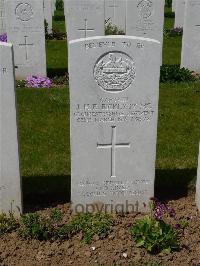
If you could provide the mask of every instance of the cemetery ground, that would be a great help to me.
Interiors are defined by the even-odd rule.
[[[194,188],[197,164],[198,145],[200,137],[200,81],[193,82],[161,83],[160,88],[159,114],[156,171],[156,197],[169,203],[175,210],[178,218],[187,220],[188,224],[181,232],[181,242],[180,249],[174,251],[169,254],[160,254],[154,255],[150,254],[144,249],[137,247],[129,231],[131,227],[143,214],[113,215],[112,225],[106,236],[96,233],[89,243],[81,242],[84,232],[80,232],[68,238],[60,239],[39,240],[30,238],[26,239],[19,236],[18,229],[0,236],[0,265],[7,265],[200,265],[200,219],[194,200]],[[72,218],[70,207],[70,142],[69,130],[70,126],[69,105],[69,88],[64,78],[60,85],[50,89],[27,89],[19,83],[17,87],[17,104],[18,110],[21,170],[23,186],[24,212],[31,212],[40,211],[46,217],[51,214],[52,209],[56,208],[62,211],[64,215],[63,223],[68,223]],[[67,52],[65,40],[47,40],[47,56],[48,74],[52,76],[65,74],[67,70]],[[181,36],[164,37],[164,64],[174,65],[180,63]],[[64,31],[64,21],[54,21],[54,26]],[[165,28],[171,28],[173,24],[173,18],[167,18],[165,22]]]

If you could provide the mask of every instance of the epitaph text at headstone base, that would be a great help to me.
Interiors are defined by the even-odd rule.
[[[198,72],[200,71],[200,51],[199,53],[200,45],[200,0],[188,0],[186,3],[185,10],[185,14],[184,27],[182,43],[181,62],[181,67],[184,67],[190,70]]]
[[[135,36],[149,38],[157,40],[161,43],[161,49],[162,51],[163,37],[164,15],[164,11],[165,1],[163,0],[136,0],[132,1],[127,1],[127,10],[126,35],[131,36]]]
[[[200,143],[199,146],[199,154],[198,161],[197,176],[196,191],[196,203],[199,210],[200,212]]]
[[[88,204],[93,204],[91,208],[104,208],[104,211],[123,211],[147,211],[149,199],[154,195],[154,184],[158,104],[160,60],[160,45],[159,41],[136,37],[109,36],[103,37],[90,38],[72,41],[69,44],[70,103],[71,107],[71,158],[72,168],[71,177],[72,189],[71,193],[74,212],[87,211]]]
[[[7,27],[8,41],[12,43],[14,47],[14,51],[16,68],[16,77],[18,78],[25,79],[29,75],[39,75],[46,76],[46,60],[45,41],[44,18],[43,5],[43,1],[33,0],[19,1],[21,0],[7,0],[5,5],[6,9],[6,18]]]
[[[5,0],[0,0],[0,34],[6,33],[6,28],[5,13]]]
[[[125,34],[126,32],[126,6],[128,1],[126,0],[105,0],[105,19],[106,25],[110,24],[115,27],[115,25],[118,29],[119,30],[124,32]]]
[[[15,80],[14,73],[13,50],[11,44],[4,43],[0,43],[0,101],[1,99],[0,107],[1,111],[0,112],[0,213],[3,212],[7,214],[11,211],[15,216],[19,216],[22,211],[21,182],[20,180],[19,159],[18,147],[17,128],[16,115],[15,92]]]
[[[175,17],[174,28],[182,28],[184,24],[184,20],[185,6],[186,0],[176,0],[175,5],[176,3],[175,10]]]
[[[52,0],[43,0],[44,12],[44,17],[46,21],[47,25],[47,31],[49,34],[52,33]]]
[[[104,17],[104,0],[65,0],[65,15],[66,21],[67,37],[68,41],[76,39],[89,37],[94,36],[103,36],[105,31],[104,26],[105,28]]]

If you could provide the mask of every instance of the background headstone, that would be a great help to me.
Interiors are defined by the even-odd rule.
[[[46,21],[48,24],[48,32],[49,34],[52,33],[52,0],[43,0],[44,2],[43,1],[44,5],[44,17]]]
[[[8,41],[12,43],[14,48],[14,52],[16,68],[16,74],[17,78],[23,79],[30,75],[39,75],[46,76],[46,62],[45,39],[44,22],[43,1],[33,0],[28,0],[24,1],[18,0],[8,0],[5,2],[6,10],[6,23],[7,27]]]
[[[174,28],[182,28],[184,23],[184,19],[185,5],[186,0],[178,0],[174,3],[176,4],[175,11],[175,19]]]
[[[123,31],[126,32],[126,8],[127,0],[105,0],[105,19],[106,25],[109,23],[113,24],[111,25],[113,26],[117,26],[118,29]]]
[[[112,211],[110,203],[114,208],[118,208],[121,203],[125,209],[127,204],[134,204],[134,211],[147,211],[149,199],[154,195],[154,184],[158,106],[160,59],[160,45],[159,41],[136,37],[117,36],[98,37],[69,41],[69,64],[71,119],[71,162],[72,186],[71,197],[75,211],[86,211],[86,204],[108,204],[108,210]]]
[[[161,48],[162,50],[163,38],[164,15],[164,11],[165,1],[163,0],[136,0],[132,1],[127,1],[127,12],[126,35],[131,36],[135,36],[149,38],[157,40],[161,43]]]
[[[20,177],[19,162],[18,147],[17,130],[16,115],[15,92],[15,80],[14,73],[13,52],[12,45],[5,43],[0,43],[0,66],[1,70],[0,83],[0,96],[1,100],[0,109],[1,109],[0,114],[0,171],[0,212],[9,213],[9,211],[14,212],[14,216],[19,216],[22,211],[21,184]]]
[[[200,71],[200,50],[199,52],[200,46],[200,0],[196,1],[192,0],[188,0],[186,3],[185,10],[184,29],[183,33],[182,46],[181,63],[181,67],[184,67],[194,71]]]
[[[5,0],[0,0],[0,34],[6,33],[6,28],[5,13]]]
[[[68,41],[76,39],[89,37],[94,36],[100,36],[104,35],[104,31],[105,26],[104,19],[104,0],[65,0],[65,17]]]
[[[196,203],[199,210],[200,212],[200,144],[199,147],[199,154],[198,163],[197,176],[196,191]]]
[[[176,0],[172,0],[172,12],[175,12],[176,6]]]
[[[56,10],[56,0],[51,0],[52,2],[52,15],[53,17]]]

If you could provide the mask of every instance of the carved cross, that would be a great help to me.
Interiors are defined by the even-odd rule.
[[[130,143],[116,143],[116,126],[112,126],[112,128],[111,143],[107,144],[101,144],[97,143],[97,148],[104,149],[111,149],[111,178],[114,177],[116,177],[115,168],[116,170],[116,149],[119,148],[130,148]]]
[[[88,20],[87,19],[83,20],[85,21],[85,26],[84,24],[85,27],[81,29],[78,29],[78,31],[84,31],[84,38],[87,38],[87,32],[92,31],[94,31],[94,29],[90,28],[88,28]]]
[[[28,54],[29,56],[28,51],[29,46],[33,46],[32,42],[30,45],[27,41],[28,36],[24,36],[25,40],[24,38],[24,43],[23,44],[19,44],[19,46],[25,46],[26,56],[26,60],[28,60]]]

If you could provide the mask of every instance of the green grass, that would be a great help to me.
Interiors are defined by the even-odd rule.
[[[68,59],[67,52],[67,44],[66,40],[62,40],[58,41],[54,40],[49,40],[51,41],[46,41],[46,48],[47,60],[47,64],[48,76],[55,75],[62,75],[67,72],[67,63]]]
[[[180,64],[181,52],[182,41],[182,37],[180,36],[176,37],[174,37],[164,38],[163,47],[163,64],[172,64],[170,65],[176,64]]]
[[[52,25],[54,30],[56,31],[63,32],[65,33],[66,31],[65,25],[65,21],[64,20],[58,21],[54,19],[53,20],[53,25]],[[54,14],[54,17],[58,17],[57,16],[63,17],[64,15],[64,11],[60,10],[56,10]]]
[[[164,27],[166,29],[172,29],[174,26],[174,19],[172,18],[165,18]]]

